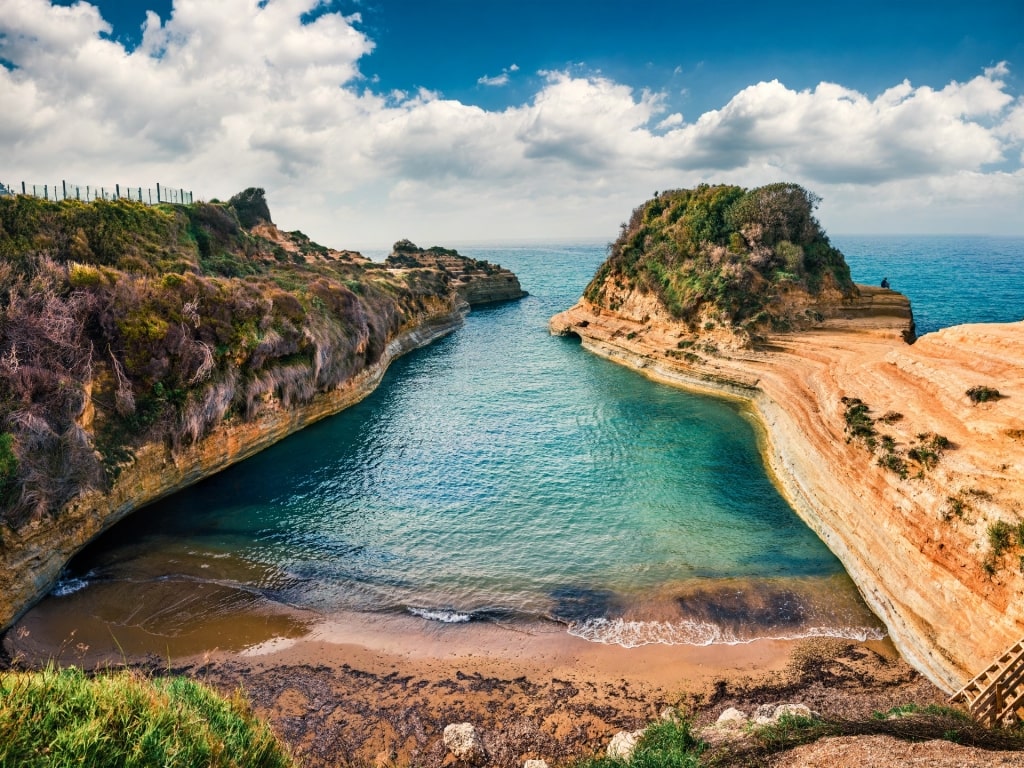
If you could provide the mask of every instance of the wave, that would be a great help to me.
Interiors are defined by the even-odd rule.
[[[76,593],[89,585],[88,577],[82,578],[71,578],[59,579],[50,594],[55,597],[63,597]]]
[[[460,612],[452,610],[440,609],[432,609],[412,607],[408,607],[407,610],[414,615],[429,620],[448,624],[457,623],[465,623],[471,621],[474,616],[470,613]]]
[[[884,630],[872,627],[812,626],[775,633],[770,630],[762,634],[743,636],[721,626],[702,621],[638,621],[622,619],[593,618],[582,622],[571,623],[568,627],[569,634],[591,642],[634,648],[652,644],[706,646],[718,644],[731,645],[745,644],[761,640],[794,640],[818,637],[829,637],[859,641],[880,640],[886,636]]]

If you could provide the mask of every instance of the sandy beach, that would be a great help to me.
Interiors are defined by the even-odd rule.
[[[761,703],[800,702],[829,717],[869,717],[872,712],[911,702],[922,704],[944,701],[942,693],[904,663],[888,641],[859,642],[823,638],[700,647],[652,645],[629,649],[580,640],[557,626],[514,627],[482,623],[445,625],[402,616],[340,617],[316,626],[302,639],[274,641],[241,653],[214,651],[173,664],[171,670],[204,680],[225,691],[244,685],[255,708],[292,747],[304,766],[383,764],[439,766],[451,763],[441,737],[448,723],[471,722],[479,729],[494,766],[520,766],[525,759],[541,758],[554,765],[601,752],[615,732],[643,727],[668,707],[676,707],[707,724],[729,705],[752,711]]]

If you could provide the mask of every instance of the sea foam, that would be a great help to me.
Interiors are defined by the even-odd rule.
[[[817,637],[829,637],[860,641],[884,639],[885,633],[882,629],[870,627],[806,627],[783,632],[771,632],[741,636],[733,631],[707,622],[691,621],[637,621],[622,619],[593,618],[588,620],[569,624],[568,634],[593,642],[634,648],[652,644],[705,646],[718,644],[731,645],[745,644],[760,640],[793,640]]]

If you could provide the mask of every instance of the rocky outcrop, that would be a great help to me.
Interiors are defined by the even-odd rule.
[[[379,361],[358,373],[330,392],[318,394],[307,404],[289,408],[273,402],[254,420],[228,419],[196,443],[173,450],[164,444],[147,444],[137,451],[133,464],[126,466],[108,493],[93,492],[79,496],[57,514],[15,529],[0,525],[0,628],[9,627],[22,613],[52,589],[66,563],[90,541],[135,510],[186,487],[260,451],[304,427],[355,404],[375,389],[392,361],[404,353],[428,344],[460,327],[469,306],[453,297],[415,320],[390,341]]]
[[[446,275],[455,291],[471,306],[518,299],[528,295],[522,289],[517,277],[513,272],[498,265],[460,255],[454,250],[437,247],[422,250],[406,239],[395,244],[393,251],[384,262],[390,269],[427,269],[436,270]]]
[[[895,292],[860,286],[860,297],[838,305],[810,330],[768,334],[752,345],[740,343],[724,329],[691,327],[652,315],[640,291],[623,297],[614,311],[585,300],[551,319],[551,332],[579,336],[585,348],[666,383],[748,402],[764,428],[763,449],[768,465],[795,510],[841,560],[868,603],[888,627],[892,639],[910,663],[945,690],[955,690],[1024,633],[1024,551],[1016,538],[1024,497],[1024,323],[961,326],[926,335],[909,346],[914,329],[908,300]],[[867,410],[875,443],[851,433],[847,419],[858,400]],[[980,384],[999,390],[1000,400],[975,404],[965,391]]]

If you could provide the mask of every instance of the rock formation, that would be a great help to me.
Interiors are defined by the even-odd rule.
[[[490,294],[495,276],[516,287],[507,297],[523,295],[513,274],[451,253],[441,262],[412,270],[373,264],[356,253],[326,249],[299,232],[281,232],[271,221],[261,189],[240,196],[241,211],[221,203],[151,209],[131,202],[53,203],[20,197],[3,201],[0,211],[0,262],[0,632],[52,588],[69,559],[95,537],[138,508],[196,482],[365,397],[376,387],[393,358],[457,329],[470,307],[463,295]],[[39,253],[40,243],[55,244],[47,253]]]
[[[550,320],[551,332],[579,336],[585,348],[666,383],[747,402],[763,427],[763,450],[768,466],[795,510],[838,557],[907,660],[939,686],[954,691],[1024,634],[1024,343],[1024,323],[953,327],[915,339],[910,301],[892,290],[853,285],[842,254],[833,249],[811,213],[818,198],[795,184],[776,184],[752,190],[717,185],[665,192],[637,208],[579,303]]]
[[[635,319],[648,314],[644,296],[628,297],[616,312],[584,300],[550,320],[553,333],[577,335],[587,349],[669,384],[748,401],[764,428],[764,451],[769,467],[796,511],[837,555],[906,658],[936,684],[952,692],[1024,634],[1024,586],[1016,534],[1024,492],[1024,323],[954,327],[924,336],[909,346],[904,339],[912,327],[908,301],[898,294],[861,286],[861,297],[811,330],[767,335],[755,348],[728,347],[714,329],[695,333],[677,323]],[[843,398],[860,400],[870,408],[879,434],[894,440],[892,452],[871,449],[848,433]],[[975,405],[965,392],[978,384],[989,384],[1004,396],[998,400]],[[1001,522],[1015,531],[996,553],[989,532]],[[931,436],[945,437],[950,447],[929,457]],[[903,474],[881,465],[889,454],[905,464]]]
[[[455,250],[436,247],[422,249],[407,240],[402,240],[395,243],[393,251],[385,261],[385,265],[394,270],[432,269],[441,271],[449,276],[457,293],[471,306],[518,299],[528,295],[522,289],[516,275],[509,270],[490,263],[461,256]]]

